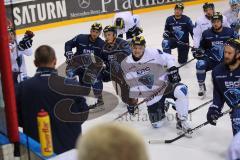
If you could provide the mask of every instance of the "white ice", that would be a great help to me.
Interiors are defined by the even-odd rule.
[[[149,154],[151,160],[189,160],[191,159],[200,160],[204,159],[209,160],[225,160],[227,148],[232,138],[231,126],[229,116],[220,119],[216,127],[208,125],[196,131],[191,139],[183,138],[171,144],[147,144],[147,141],[151,139],[170,139],[177,136],[175,127],[176,121],[171,119],[175,116],[175,111],[171,109],[168,113],[169,121],[161,128],[157,129],[153,129],[147,119],[146,105],[141,105],[141,114],[140,118],[126,119],[127,117],[122,118],[120,123],[125,123],[137,129],[141,133],[144,138]],[[89,33],[90,25],[94,22],[87,22],[35,32],[33,47],[35,50],[39,45],[46,44],[50,45],[57,51],[58,65],[62,64],[65,60],[64,55],[64,43],[79,33]],[[166,18],[173,13],[173,9],[166,10],[158,11],[140,14],[141,21],[144,31],[144,35],[147,42],[147,47],[152,47],[161,48],[162,35]],[[207,96],[205,100],[200,100],[197,94],[198,88],[195,73],[195,65],[196,61],[194,61],[180,69],[180,73],[182,78],[182,82],[188,85],[190,94],[190,109],[199,105],[212,98],[212,86],[210,77],[210,73],[208,73],[206,82],[207,88]],[[126,107],[121,103],[111,112],[99,118],[85,122],[83,126],[83,132],[84,132],[91,127],[99,123],[111,121],[121,113],[126,112]],[[206,113],[209,105],[195,112],[191,116],[191,123],[192,127],[197,126],[197,125],[206,121]],[[192,18],[193,22],[202,14],[202,5],[185,6],[184,13]],[[75,160],[76,158],[76,150],[71,150],[68,154],[68,152],[54,159]],[[27,66],[29,75],[33,76],[35,72],[35,68],[33,64],[33,56],[31,57],[26,57]],[[216,7],[216,11],[223,11],[229,8],[227,0],[215,2]],[[104,88],[110,92],[115,93],[111,83],[104,84]],[[100,21],[105,25],[111,24],[112,19],[105,19]],[[192,58],[190,51],[189,53],[189,59]],[[176,50],[172,53],[176,56]]]

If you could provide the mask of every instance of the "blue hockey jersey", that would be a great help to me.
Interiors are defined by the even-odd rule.
[[[213,94],[213,105],[221,110],[223,108],[223,104],[226,102],[230,107],[233,107],[240,103],[240,69],[239,67],[233,71],[230,71],[228,67],[224,64],[222,63],[215,67],[212,73],[212,77],[214,89]]]
[[[193,37],[193,26],[194,26],[191,20],[188,16],[184,15],[182,15],[180,19],[176,19],[174,15],[171,15],[173,16],[169,16],[166,20],[165,27],[165,29],[163,30],[168,31],[178,40],[185,41],[183,42],[188,42],[189,40],[189,32]]]
[[[91,54],[96,55],[100,55],[104,44],[104,41],[100,38],[98,37],[94,42],[90,40],[90,35],[88,34],[80,34],[65,43],[65,54],[68,51],[72,51],[73,48],[76,48],[76,52],[75,55],[86,55],[85,61],[86,61],[87,64],[86,58],[87,60]],[[89,60],[90,62],[88,63],[91,63],[91,61]]]
[[[211,59],[217,62],[221,62],[223,61],[224,47],[224,43],[230,38],[238,38],[238,34],[232,29],[224,26],[221,32],[215,32],[213,29],[213,28],[206,30],[203,32],[200,44],[200,48],[204,49],[205,51],[205,55]]]

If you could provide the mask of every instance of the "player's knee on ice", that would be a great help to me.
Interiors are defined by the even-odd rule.
[[[161,125],[160,121],[161,121],[165,118],[165,114],[164,107],[160,102],[158,102],[153,104],[149,106],[148,107],[148,111],[149,119],[151,123],[154,128],[159,128],[161,126],[160,123]]]

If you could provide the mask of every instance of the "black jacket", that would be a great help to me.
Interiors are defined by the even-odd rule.
[[[18,111],[20,127],[22,125],[24,133],[25,133],[32,138],[39,141],[38,131],[37,124],[37,114],[42,108],[49,113],[51,124],[54,152],[57,154],[59,154],[75,147],[76,142],[77,138],[81,133],[81,124],[87,119],[88,115],[88,107],[86,103],[85,99],[79,96],[69,96],[66,94],[56,92],[49,84],[49,77],[54,75],[58,78],[56,70],[49,68],[38,68],[35,76],[27,80],[20,83],[16,88],[16,92]],[[75,102],[71,108],[71,111],[77,113],[85,111],[85,117],[78,122],[70,122],[65,119],[62,119],[57,116],[56,111],[57,106],[56,104],[65,98],[69,98],[75,100]],[[65,115],[66,113],[61,112]]]

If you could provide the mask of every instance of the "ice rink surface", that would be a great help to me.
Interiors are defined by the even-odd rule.
[[[150,158],[152,160],[203,160],[224,160],[226,156],[226,152],[232,136],[231,126],[229,116],[226,116],[220,119],[216,127],[208,125],[196,131],[191,139],[183,138],[171,144],[147,144],[147,141],[151,139],[170,139],[175,137],[177,132],[175,128],[176,123],[175,118],[175,112],[172,108],[167,112],[168,119],[162,128],[156,129],[152,128],[148,119],[146,105],[141,105],[140,108],[141,109],[140,116],[131,119],[127,116],[118,121],[121,123],[126,123],[139,131],[145,139]],[[89,33],[89,28],[93,22],[87,22],[35,32],[35,38],[34,36],[33,49],[34,49],[40,45],[45,44],[51,45],[57,51],[58,66],[65,61],[64,52],[64,43],[78,34],[83,33]],[[147,43],[147,47],[153,47],[161,49],[162,35],[166,18],[173,13],[173,9],[169,9],[167,10],[157,11],[140,14],[141,22],[144,31],[143,35],[145,36]],[[180,69],[180,73],[183,83],[187,84],[189,88],[190,109],[194,108],[212,98],[212,86],[210,77],[210,73],[208,73],[206,81],[207,91],[207,98],[201,101],[197,95],[198,87],[195,72],[196,72],[195,67],[196,61],[194,61]],[[118,106],[111,112],[99,118],[85,122],[83,126],[83,133],[89,128],[99,123],[111,121],[119,115],[127,110],[125,106],[121,101]],[[203,108],[195,112],[190,115],[191,126],[194,127],[206,121],[206,116],[208,105]],[[193,6],[185,6],[184,14],[189,15],[194,23],[196,18],[203,14],[202,5],[195,5]],[[27,66],[29,75],[32,76],[35,72],[35,68],[33,64],[33,56],[31,57],[26,57]],[[75,149],[55,159],[73,160],[76,159],[76,154]],[[215,2],[216,10],[221,12],[229,8],[227,1],[218,1],[220,2]],[[104,90],[115,93],[111,83],[104,83]],[[112,19],[105,19],[100,21],[104,26],[112,23]],[[177,56],[175,49],[173,52],[174,56]],[[189,53],[189,59],[192,58],[191,53]],[[226,106],[224,109],[228,109]]]

